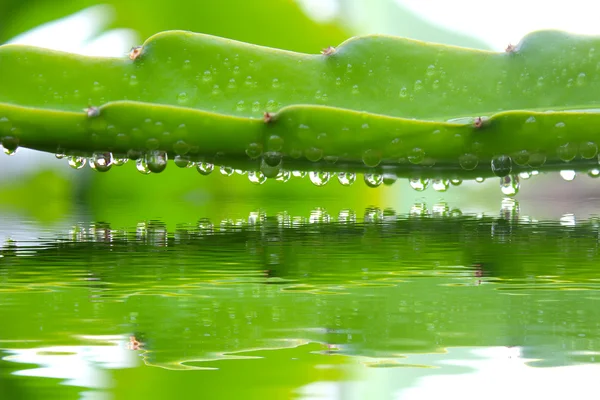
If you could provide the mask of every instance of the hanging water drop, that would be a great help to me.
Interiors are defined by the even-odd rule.
[[[59,153],[55,154],[55,157],[58,159],[62,159],[66,156],[64,155],[66,154]]]
[[[423,191],[427,188],[429,184],[429,180],[427,179],[418,178],[414,178],[409,180],[411,188],[419,192]]]
[[[408,155],[408,159],[410,163],[417,165],[422,163],[425,157],[425,152],[420,148],[414,148]]]
[[[504,155],[500,155],[498,156],[494,156],[491,161],[491,168],[493,173],[497,176],[502,177],[506,176],[510,174],[512,170],[512,160],[510,156]]]
[[[588,171],[588,176],[592,178],[596,178],[600,177],[600,169],[592,169]]]
[[[500,178],[500,187],[503,194],[510,197],[514,196],[518,193],[520,186],[519,177],[516,175],[508,175]]]
[[[576,176],[576,172],[573,170],[561,170],[560,172],[560,176],[566,181],[572,181],[574,180]]]
[[[476,177],[475,180],[477,183],[483,183],[485,180],[485,178],[483,177]]]
[[[145,175],[147,175],[151,173],[151,172],[148,167],[148,166],[144,157],[141,158],[136,160],[136,169],[141,173]]]
[[[307,176],[307,172],[305,171],[292,171],[292,176],[294,177],[303,178]]]
[[[311,181],[311,182],[317,186],[323,186],[329,182],[331,175],[329,172],[319,171],[312,171],[309,173],[309,177]]]
[[[69,166],[75,169],[80,169],[84,167],[86,165],[87,161],[84,157],[73,156],[68,158],[68,162]]]
[[[533,175],[529,172],[525,171],[521,172],[518,174],[519,178],[526,180],[530,178]]]
[[[341,185],[345,186],[349,186],[353,184],[356,180],[356,175],[355,173],[343,172],[339,172],[338,175],[338,180]]]
[[[262,172],[258,171],[249,171],[248,173],[248,177],[249,181],[255,184],[260,184],[258,185],[265,183],[267,179],[265,175]]]
[[[284,182],[284,183],[289,181],[291,177],[291,172],[289,171],[282,171],[284,170],[280,171],[276,177],[276,180],[279,181]]]
[[[179,155],[176,155],[173,160],[175,165],[180,168],[187,168],[191,162],[188,157]]]
[[[530,155],[528,151],[526,150],[522,150],[516,152],[512,154],[512,159],[514,163],[520,166],[526,166],[529,161]]]
[[[213,172],[214,168],[214,164],[205,162],[199,162],[196,167],[197,171],[201,174],[206,176]]]
[[[111,167],[113,162],[111,153],[102,153],[98,152],[93,154],[89,161],[89,164],[91,168],[99,172],[107,172]]]
[[[150,171],[154,173],[159,173],[165,170],[167,166],[168,157],[166,152],[162,151],[153,151],[149,153],[145,156],[147,166]]]
[[[392,185],[396,182],[398,178],[396,174],[394,173],[384,173],[383,176],[383,184],[387,186],[391,186]]]
[[[380,174],[366,174],[365,173],[364,178],[365,183],[368,187],[375,188],[379,186],[383,183],[383,176]]]
[[[556,152],[559,159],[565,162],[569,162],[571,161],[576,157],[577,153],[577,146],[573,143],[567,143],[563,145],[558,147]]]
[[[585,142],[580,144],[579,149],[580,154],[582,158],[587,159],[591,159],[595,157],[598,153],[598,146],[593,142]]]
[[[247,171],[240,169],[236,169],[234,170],[235,174],[241,175],[245,175],[247,172]]]
[[[272,167],[276,167],[281,166],[282,162],[282,154],[277,152],[268,152],[263,155],[263,162],[268,166]]]
[[[221,166],[220,169],[220,173],[225,176],[232,176],[234,172],[234,169],[230,167],[226,166]]]
[[[451,179],[450,182],[453,186],[460,186],[462,183],[463,182],[462,179]]]
[[[3,150],[5,154],[10,156],[15,155],[18,150],[19,143],[19,139],[15,137],[11,136],[7,136],[2,139],[1,143],[4,149]]]
[[[437,179],[433,181],[432,186],[433,189],[438,192],[445,192],[448,190],[449,186],[449,180],[443,179]]]

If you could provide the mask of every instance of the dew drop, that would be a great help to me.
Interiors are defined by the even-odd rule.
[[[468,153],[461,155],[459,158],[459,164],[463,170],[472,170],[476,168],[478,164],[479,160],[477,156],[475,154]]]
[[[75,169],[80,169],[84,167],[86,165],[87,161],[84,157],[73,156],[68,158],[68,162],[69,166]]]
[[[272,81],[272,87],[275,89],[279,88],[281,85],[279,79],[275,78]]]
[[[340,172],[337,174],[339,183],[344,186],[351,186],[356,180],[356,174],[354,173],[344,172]]]
[[[408,159],[410,163],[415,164],[421,164],[423,161],[425,157],[425,152],[420,148],[413,148],[408,155]]]
[[[525,180],[529,179],[532,175],[530,172],[524,171],[522,172],[520,172],[518,176],[519,176],[520,179],[524,179]]]
[[[234,172],[234,169],[230,167],[226,166],[221,166],[220,169],[220,173],[225,176],[232,176]]]
[[[506,176],[510,174],[512,170],[512,160],[510,156],[504,155],[500,155],[498,156],[494,156],[491,161],[491,168],[493,173],[497,176],[502,177]]]
[[[183,155],[187,154],[190,150],[191,146],[184,141],[180,140],[173,144],[173,151],[178,155]]]
[[[559,159],[565,162],[569,162],[571,161],[576,157],[577,153],[577,146],[573,143],[566,143],[565,145],[559,146],[556,152]]]
[[[352,89],[352,94],[356,95],[360,94],[359,86],[358,85],[354,85]]]
[[[121,166],[127,163],[130,160],[126,157],[115,157],[117,158],[113,158],[113,162],[112,165],[115,166]]]
[[[364,176],[364,180],[367,186],[373,188],[379,187],[383,182],[383,176],[380,174],[365,174]]]
[[[475,180],[477,183],[481,183],[485,182],[485,178],[483,177],[476,177]]]
[[[324,161],[330,164],[334,164],[338,161],[339,157],[337,156],[326,156],[322,159],[324,159]]]
[[[585,85],[586,79],[586,74],[582,72],[582,73],[579,74],[576,81],[578,86],[582,86]]]
[[[147,154],[145,158],[147,166],[150,172],[157,173],[164,171],[167,166],[168,157],[166,152],[162,151],[154,151]]]
[[[199,162],[196,166],[197,171],[201,174],[206,176],[212,173],[214,169],[214,164],[205,162]]]
[[[189,100],[189,98],[186,92],[182,92],[178,94],[177,99],[178,104],[183,105],[187,104]]]
[[[58,159],[62,159],[66,156],[64,155],[66,154],[59,153],[55,154],[55,157]]]
[[[600,169],[592,169],[588,171],[588,176],[592,178],[596,178],[600,177]]]
[[[147,175],[151,173],[146,162],[145,157],[143,157],[141,158],[136,160],[136,169],[141,173],[145,175]]]
[[[282,164],[283,158],[281,153],[275,152],[268,152],[263,155],[263,161],[267,166],[272,167],[280,167]]]
[[[323,150],[315,147],[312,147],[305,149],[304,154],[307,160],[311,161],[312,162],[316,162],[320,160],[322,158],[323,154]]]
[[[414,90],[415,92],[419,91],[423,88],[422,81],[420,80],[416,80],[414,84]]]
[[[520,166],[524,166],[528,163],[530,156],[529,152],[526,150],[522,150],[516,152],[512,154],[512,159],[515,164]]]
[[[143,158],[144,154],[142,151],[133,149],[129,149],[127,153],[127,158],[133,160],[137,160]]]
[[[277,181],[286,182],[288,182],[291,178],[291,172],[289,171],[283,171],[283,170],[279,172],[276,178]]]
[[[418,178],[414,178],[409,180],[411,188],[419,192],[423,191],[427,188],[429,184],[429,180],[427,179]]]
[[[303,178],[307,176],[307,172],[305,171],[292,171],[292,176],[294,177]]]
[[[265,183],[267,179],[267,177],[260,171],[249,171],[248,174],[248,178],[250,182],[260,185]]]
[[[398,178],[396,174],[394,173],[384,173],[383,176],[383,184],[387,186],[391,186],[392,185],[396,182]]]
[[[432,186],[433,189],[438,192],[446,192],[448,189],[450,184],[449,180],[441,179],[437,179],[433,181]]]
[[[462,179],[451,179],[450,182],[453,186],[460,186],[462,183],[463,182]]]
[[[107,172],[112,166],[113,161],[111,153],[103,152],[103,153],[99,152],[93,154],[89,161],[89,164],[91,168],[99,172]]]
[[[240,169],[236,169],[234,170],[235,174],[241,175],[245,175],[247,172],[247,171]]]
[[[282,150],[284,145],[284,142],[283,138],[277,135],[271,135],[267,140],[267,150],[273,152],[278,152]]]
[[[546,161],[546,155],[542,153],[532,153],[529,158],[528,165],[533,168],[538,168],[544,165]]]
[[[587,159],[591,159],[595,157],[598,153],[598,146],[593,142],[585,142],[580,144],[579,151],[581,155],[582,158]]]
[[[319,171],[313,171],[309,172],[309,177],[312,183],[317,186],[323,186],[329,182],[331,175],[329,172]]]
[[[561,170],[560,172],[560,176],[566,181],[572,181],[574,180],[576,176],[576,172],[573,170]]]
[[[402,98],[406,98],[407,96],[407,89],[406,87],[402,87],[400,90],[399,95]]]
[[[202,76],[202,80],[207,83],[212,81],[212,74],[210,70],[205,70]]]
[[[378,151],[372,149],[368,149],[363,153],[362,158],[364,164],[368,167],[375,167],[379,165],[381,161],[381,153]]]
[[[250,143],[246,149],[246,153],[250,159],[255,159],[261,156],[263,151],[263,147],[262,144],[258,143]]]
[[[5,154],[10,156],[15,155],[18,150],[19,140],[17,137],[9,136],[7,136],[2,139],[1,143],[4,149],[3,150]]]
[[[174,158],[174,163],[177,167],[182,168],[188,168],[191,162],[188,157],[183,156],[179,155],[176,155]]]
[[[150,138],[146,140],[146,148],[149,150],[156,150],[160,147],[160,143],[158,139],[154,138]]]
[[[520,186],[519,177],[515,175],[508,175],[500,178],[500,187],[503,194],[510,197],[514,196],[518,193]]]

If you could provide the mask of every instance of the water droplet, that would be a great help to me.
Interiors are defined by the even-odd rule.
[[[498,156],[494,156],[491,161],[491,168],[493,173],[497,176],[502,177],[506,176],[510,174],[512,170],[512,160],[510,156],[504,155],[500,155]]]
[[[324,159],[324,161],[330,164],[334,164],[338,161],[339,157],[337,156],[326,156],[322,159]]]
[[[500,187],[503,194],[510,197],[514,196],[518,193],[520,186],[519,177],[515,175],[508,175],[500,178]]]
[[[300,178],[303,178],[307,176],[307,172],[305,171],[292,171],[292,176]]]
[[[566,181],[572,181],[574,180],[576,176],[576,172],[573,170],[561,170],[560,172],[560,176]]]
[[[524,166],[528,163],[530,156],[529,152],[526,150],[522,150],[516,152],[512,154],[512,159],[514,163],[520,166]]]
[[[87,161],[84,157],[73,156],[68,158],[68,162],[69,166],[75,169],[80,169],[84,167],[86,165]]]
[[[267,150],[271,152],[278,152],[282,150],[284,145],[284,139],[277,135],[271,135],[267,140]]]
[[[146,140],[146,148],[149,150],[156,150],[160,147],[160,143],[158,139],[154,138],[150,138]]]
[[[415,92],[419,91],[423,88],[422,81],[420,80],[416,80],[414,84],[414,90]]]
[[[186,92],[182,92],[178,94],[177,100],[178,104],[183,105],[187,104],[189,100],[189,98]]]
[[[533,168],[538,168],[544,165],[546,161],[546,155],[542,153],[531,153],[529,158],[528,165]]]
[[[414,178],[409,180],[411,188],[419,192],[423,191],[427,188],[429,184],[429,180],[427,179],[418,178]]]
[[[258,143],[250,143],[246,149],[246,153],[250,159],[255,159],[261,156],[263,151],[263,147],[262,144]]]
[[[205,162],[199,162],[196,166],[197,171],[201,174],[206,176],[213,172],[214,168],[214,164]]]
[[[410,163],[414,164],[418,164],[422,163],[425,157],[425,153],[422,149],[418,148],[413,148],[409,154],[408,155],[408,159]]]
[[[212,81],[212,74],[210,70],[205,70],[202,76],[202,80],[207,83]]]
[[[236,110],[240,112],[242,112],[246,110],[246,108],[245,101],[241,100],[236,104]]]
[[[232,176],[234,172],[234,169],[230,167],[226,166],[221,166],[220,169],[220,173],[225,176]]]
[[[309,177],[312,183],[317,186],[323,186],[329,182],[331,175],[329,172],[319,171],[313,171],[309,172]]]
[[[352,94],[356,95],[360,94],[359,86],[358,85],[354,85],[352,89]]]
[[[139,82],[138,83],[137,76],[135,75],[131,75],[129,79],[129,85],[132,86],[137,86]]]
[[[133,149],[129,149],[127,153],[127,158],[131,159],[132,160],[137,160],[141,158],[143,158],[144,154],[142,151]]]
[[[183,156],[179,155],[176,155],[174,158],[174,163],[177,167],[182,168],[188,168],[191,162],[188,157]]]
[[[438,192],[445,192],[448,190],[449,186],[449,180],[441,179],[437,179],[433,181],[432,186],[433,189]]]
[[[586,74],[582,72],[582,73],[579,74],[576,81],[578,86],[583,86],[585,84],[586,80]]]
[[[322,149],[320,149],[315,147],[311,147],[306,149],[305,148],[304,154],[307,160],[312,161],[310,162],[315,162],[319,161],[322,157],[323,153]]]
[[[284,183],[289,181],[291,177],[291,172],[289,171],[283,171],[283,170],[279,172],[276,178],[277,181],[285,182]]]
[[[533,175],[530,172],[524,171],[518,174],[519,178],[526,180],[530,178]]]
[[[593,178],[597,178],[600,177],[600,169],[592,169],[588,171],[588,176]]]
[[[136,169],[141,173],[147,175],[151,173],[146,162],[145,157],[143,157],[141,158],[136,160]]]
[[[481,183],[485,182],[485,178],[483,177],[476,177],[475,180],[477,183]]]
[[[435,66],[433,65],[429,65],[427,68],[426,75],[431,77],[432,76],[435,74]]]
[[[190,150],[191,146],[184,141],[180,140],[173,144],[173,151],[178,155],[183,155],[187,154]]]
[[[387,186],[391,186],[392,185],[396,182],[398,178],[396,174],[394,173],[384,173],[383,176],[383,184]]]
[[[60,153],[60,154],[58,153],[54,155],[56,156],[55,157],[58,159],[63,159],[65,156],[65,154]]]
[[[406,98],[407,96],[407,89],[406,87],[402,87],[400,90],[399,95],[402,98]]]
[[[168,157],[166,152],[162,151],[153,151],[148,153],[145,158],[147,166],[150,172],[157,173],[164,171],[167,166]]]
[[[383,176],[380,174],[365,174],[364,176],[364,180],[367,186],[373,188],[375,188],[379,186],[383,183]]]
[[[463,182],[462,179],[451,179],[450,182],[453,186],[460,186],[462,183]]]
[[[275,78],[272,81],[272,87],[276,89],[280,87],[280,83],[279,79]]]
[[[272,167],[278,167],[282,165],[283,157],[282,159],[282,154],[277,152],[268,152],[263,155],[263,161],[267,166]]]
[[[91,168],[99,172],[107,172],[111,168],[113,161],[111,153],[106,152],[102,153],[98,152],[93,154],[89,161],[89,164]]]
[[[255,184],[260,184],[258,185],[265,183],[267,179],[265,175],[260,171],[249,171],[248,173],[248,177],[249,181]]]
[[[355,173],[343,172],[339,172],[338,175],[338,180],[341,185],[345,186],[349,186],[353,184],[356,180],[356,175]]]
[[[3,150],[5,154],[10,156],[15,155],[18,150],[19,140],[18,138],[11,136],[7,136],[2,139],[1,143],[4,149],[5,150]]]
[[[117,166],[121,166],[127,163],[130,160],[126,157],[115,157],[117,158],[113,158],[113,162],[112,165]]]
[[[573,143],[566,143],[565,145],[559,146],[556,152],[558,157],[563,161],[565,162],[569,162],[573,160],[576,156],[577,154],[577,146]]]
[[[585,142],[580,144],[579,151],[581,155],[582,158],[587,159],[591,159],[595,157],[598,153],[598,146],[593,142]]]
[[[459,164],[463,170],[472,170],[476,168],[478,164],[479,160],[477,156],[473,154],[468,153],[461,155],[459,158]]]
[[[375,167],[379,165],[381,161],[381,153],[378,151],[371,149],[367,149],[363,154],[362,159],[364,164],[368,167]]]

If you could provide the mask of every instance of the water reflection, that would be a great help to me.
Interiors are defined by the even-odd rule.
[[[115,393],[127,392],[123,379],[150,379],[152,388],[158,385],[189,387],[191,380],[155,372],[186,370],[215,374],[205,386],[207,393],[220,393],[226,380],[241,380],[239,396],[284,398],[331,393],[325,382],[347,382],[338,388],[388,376],[384,396],[389,398],[442,376],[487,371],[501,359],[519,363],[523,376],[535,367],[546,370],[596,364],[600,349],[598,293],[599,219],[576,220],[567,216],[558,221],[541,221],[522,215],[515,200],[503,201],[497,216],[465,214],[444,204],[415,204],[407,215],[389,209],[343,210],[333,216],[320,207],[303,216],[282,212],[270,215],[258,209],[243,219],[202,219],[170,229],[159,220],[142,221],[130,229],[114,229],[109,222],[83,223],[29,242],[9,241],[0,248],[0,319],[10,321],[0,335],[0,348],[6,349],[4,360],[38,364],[49,373],[41,375],[28,368],[26,374],[74,380],[40,355],[48,356],[47,349],[68,348],[70,353],[80,354],[73,341],[82,335],[120,337],[119,352],[136,355],[143,367],[126,374],[121,366],[111,375]],[[277,377],[257,385],[257,370]],[[62,360],[73,355],[52,355]]]

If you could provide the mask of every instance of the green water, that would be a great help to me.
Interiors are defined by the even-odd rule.
[[[306,399],[551,398],[567,395],[591,399],[600,359],[600,220],[593,217],[537,220],[523,215],[515,202],[504,202],[495,214],[466,213],[443,204],[428,206],[417,204],[402,212],[389,209],[334,210],[314,207],[306,211],[284,205],[228,216],[217,210],[182,221],[152,219],[130,224],[126,215],[113,221],[94,221],[84,212],[72,212],[65,220],[50,226],[40,225],[21,215],[2,213],[0,265],[0,399],[138,399],[189,398],[218,399]]]

